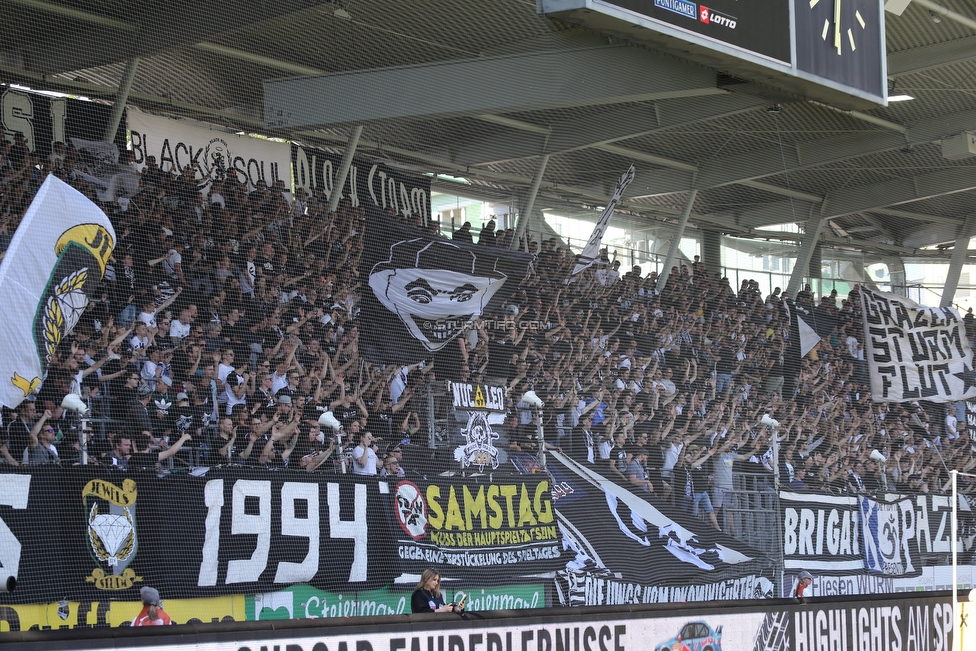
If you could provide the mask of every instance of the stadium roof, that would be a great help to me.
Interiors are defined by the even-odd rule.
[[[316,2],[309,0],[248,1],[6,0],[1,27],[0,80],[112,101],[129,60],[139,58],[128,103],[150,111],[191,116],[238,131],[260,132],[341,149],[357,123],[365,126],[358,151],[421,171],[466,178],[465,194],[502,200],[525,195],[543,154],[550,154],[535,207],[602,206],[621,172],[633,161],[640,170],[621,207],[650,227],[677,218],[692,187],[698,189],[690,222],[738,236],[777,238],[755,228],[822,217],[825,244],[884,255],[907,255],[976,231],[976,155],[952,161],[942,156],[941,139],[976,129],[976,27],[933,13],[931,0],[915,0],[900,15],[886,14],[889,92],[915,98],[883,107],[844,111],[811,102],[648,47],[584,30],[539,14],[533,0],[445,0]],[[315,124],[275,130],[265,129],[265,81],[298,76],[321,81],[329,95],[313,98]],[[976,11],[964,0],[939,0],[945,8],[976,20]],[[454,188],[448,181],[435,181],[435,187]]]

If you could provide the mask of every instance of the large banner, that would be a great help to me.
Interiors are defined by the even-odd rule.
[[[774,569],[771,561],[758,551],[735,539],[714,530],[706,522],[673,508],[658,507],[608,478],[558,453],[551,453],[548,466],[556,484],[554,494],[563,545],[569,552],[557,578],[558,599],[562,605],[602,605],[761,598],[774,596]]]
[[[860,292],[865,336],[865,358],[868,362],[873,401],[900,402],[924,400],[935,402],[952,402],[976,397],[976,371],[973,364],[973,354],[966,336],[964,323],[954,307],[932,308],[919,305],[909,299],[892,294],[873,291],[863,287]]]
[[[259,609],[284,607],[294,614],[294,603],[281,594],[304,590],[318,599],[313,616],[326,617],[338,607],[341,616],[357,602],[388,612],[402,612],[401,595],[413,589],[409,579],[387,595],[397,577],[419,575],[424,568],[437,567],[445,573],[444,588],[465,591],[486,609],[490,603],[520,604],[524,607],[544,607],[545,594],[532,596],[520,584],[533,584],[540,593],[539,580],[522,578],[558,568],[561,553],[549,482],[545,475],[481,481],[447,477],[418,483],[352,476],[319,476],[297,472],[258,473],[241,469],[211,469],[201,477],[182,475],[159,479],[154,473],[126,473],[52,466],[0,473],[0,580],[11,574],[19,580],[16,591],[0,602],[35,605],[69,599],[80,603],[137,600],[141,586],[152,585],[168,598],[181,599],[236,595],[264,595]]]
[[[409,174],[383,163],[369,161],[357,156],[353,159],[344,187],[340,189],[340,199],[348,199],[352,207],[373,207],[384,213],[389,208],[399,217],[418,216],[422,219],[430,218],[430,177]],[[336,174],[340,166],[342,155],[317,149],[294,145],[292,149],[292,159],[296,189],[303,188],[310,194],[322,189],[326,197],[330,197],[336,186]]]
[[[211,469],[204,477],[178,476],[161,480],[152,473],[112,473],[105,471],[35,467],[30,474],[13,472],[0,475],[0,574],[18,577],[18,589],[4,600],[19,603],[43,603],[68,598],[80,601],[137,600],[140,587],[149,584],[171,599],[270,592],[297,583],[308,583],[326,591],[372,590],[390,584],[397,571],[385,502],[389,496],[380,494],[380,482],[346,477],[318,477],[303,473],[256,473],[237,469]]]
[[[46,95],[0,86],[0,122],[6,131],[6,138],[12,141],[17,133],[22,134],[28,148],[46,160],[51,151],[54,141],[69,144],[71,139],[76,138],[92,141],[101,141],[111,113],[111,106],[93,102]],[[121,129],[116,133],[115,144],[125,147],[125,130]]]
[[[493,247],[455,243],[379,216],[369,226],[366,248],[360,267],[360,277],[369,287],[362,291],[362,309],[360,347],[367,359],[383,363],[397,362],[412,363],[431,358],[450,343],[480,316],[500,308],[502,301],[512,294],[526,274],[533,256]]]
[[[467,575],[482,574],[498,582],[516,573],[526,576],[560,568],[561,546],[553,508],[550,482],[545,474],[492,479],[485,477],[464,479],[456,477],[436,478],[426,481],[403,480],[396,484],[392,500],[398,532],[396,548],[401,567],[418,574],[431,566],[445,573],[462,572]]]
[[[284,180],[286,189],[291,190],[290,144],[235,134],[211,128],[205,124],[187,120],[176,120],[152,115],[135,110],[129,110],[127,114],[127,127],[130,133],[130,148],[133,153],[133,161],[140,170],[144,169],[147,156],[153,156],[161,170],[181,172],[186,166],[197,166],[196,177],[201,178],[209,174],[211,179],[220,180],[232,175],[253,190],[258,180],[264,180],[269,188],[279,179]]]
[[[63,338],[76,325],[101,281],[116,241],[114,229],[103,211],[85,196],[53,175],[49,175],[41,186],[13,236],[0,267],[0,326],[4,335],[4,345],[0,351],[0,404],[13,408],[38,389]]]
[[[324,622],[318,627],[284,628],[230,628],[201,637],[200,629],[174,630],[167,640],[119,633],[99,639],[89,636],[83,641],[86,649],[141,647],[147,651],[235,651],[252,650],[323,651],[327,649],[367,651],[418,651],[422,649],[448,651],[687,651],[924,651],[947,651],[953,648],[952,605],[947,595],[925,598],[910,595],[882,600],[779,604],[775,607],[689,607],[661,612],[632,607],[610,611],[525,613],[514,615],[508,612],[475,617],[377,618]],[[35,637],[20,641],[19,650],[50,649],[52,641]],[[62,637],[58,639],[67,647],[82,641]],[[967,602],[962,608],[962,622],[969,615]]]
[[[923,569],[922,555],[943,556],[951,552],[951,505],[949,496],[933,494],[909,496],[891,496],[887,499],[853,495],[849,496],[821,495],[805,493],[780,492],[782,514],[785,570],[796,573],[802,570],[831,576],[872,575],[896,578],[920,576]],[[974,541],[972,509],[966,500],[960,500],[959,519],[960,551],[965,554],[963,562],[969,563]]]

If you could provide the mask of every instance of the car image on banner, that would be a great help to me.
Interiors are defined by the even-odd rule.
[[[713,629],[706,622],[699,621],[683,624],[678,635],[655,647],[655,651],[722,651],[721,643],[722,629],[721,625]]]

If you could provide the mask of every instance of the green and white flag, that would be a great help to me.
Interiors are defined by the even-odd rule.
[[[49,175],[41,186],[14,235],[0,267],[0,332],[4,333],[5,344],[0,351],[0,404],[14,408],[40,387],[59,344],[78,321],[103,277],[116,241],[114,229],[102,210],[82,194],[53,175]]]

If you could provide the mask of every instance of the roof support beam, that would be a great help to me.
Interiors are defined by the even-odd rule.
[[[696,97],[726,93],[717,87],[717,73],[632,46],[604,46],[571,50],[455,60],[425,64],[305,77],[264,81],[265,122],[268,128],[297,128],[386,119],[513,112],[543,109],[616,104],[680,97]],[[450,94],[431,102],[430,87],[466,88],[470,92]],[[390,89],[396,89],[397,102],[389,102]]]
[[[948,307],[952,306],[955,293],[960,279],[962,268],[966,261],[970,239],[976,226],[976,218],[971,216],[966,218],[955,241],[940,302],[940,307]]]
[[[976,111],[962,111],[925,119],[910,128],[905,135],[878,130],[870,130],[807,142],[781,150],[779,146],[753,151],[746,157],[731,155],[715,158],[702,165],[693,186],[703,190],[782,173],[785,169],[791,171],[821,166],[893,150],[901,150],[907,146],[924,144],[939,140],[945,136],[976,129]],[[649,182],[643,191],[635,191],[635,198],[683,192],[691,188],[692,178],[678,179],[663,176],[658,182]]]
[[[335,185],[332,194],[329,198],[328,211],[330,215],[335,212],[342,196],[341,190],[344,186],[363,130],[363,125],[357,125],[347,142],[336,178]]]
[[[688,194],[685,204],[678,222],[673,233],[666,258],[662,269],[657,280],[656,289],[660,292],[665,288],[668,281],[671,269],[675,259],[697,195],[697,190],[691,190]]]
[[[163,51],[212,39],[222,34],[246,29],[263,22],[308,11],[317,11],[321,3],[317,0],[278,0],[271,2],[242,4],[237,0],[212,0],[194,5],[193,20],[187,20],[184,12],[174,10],[171,3],[152,2],[132,3],[125,22],[66,7],[59,2],[40,0],[14,0],[27,9],[39,9],[61,15],[67,20],[84,20],[92,29],[68,29],[55,25],[59,35],[58,48],[46,43],[32,48],[26,60],[31,71],[49,73],[79,70],[123,61],[135,56],[146,58]],[[96,5],[90,2],[75,5]],[[10,13],[5,6],[5,18]],[[75,11],[86,15],[72,15]]]
[[[235,128],[248,127],[256,130],[263,128],[263,122],[248,117],[231,113],[215,108],[203,106],[137,91],[129,91],[128,101],[146,109],[177,112],[182,115],[205,116],[212,120],[218,120]],[[22,69],[0,66],[0,73],[3,73],[8,81],[22,83],[36,90],[47,90],[70,93],[75,93],[106,98],[116,95],[119,90],[115,87],[107,86],[31,72]]]
[[[523,209],[518,217],[515,233],[510,246],[511,250],[518,250],[519,244],[521,239],[524,235],[538,192],[550,155],[546,153],[540,157],[535,174],[530,185]],[[526,243],[526,251],[528,250],[527,241]]]
[[[827,220],[822,214],[817,217],[811,217],[806,223],[806,230],[800,245],[800,249],[792,271],[787,289],[790,297],[795,297],[802,286],[804,278],[809,277],[809,267],[815,249],[819,243],[820,235]]]
[[[943,42],[929,46],[909,49],[889,54],[887,58],[888,65],[887,70],[888,76],[893,78],[970,60],[976,57],[976,36]]]
[[[10,0],[11,3],[20,5],[30,9],[48,13],[108,28],[126,32],[134,32],[138,29],[135,24],[128,22],[63,5],[41,0]]]
[[[954,167],[935,173],[917,176],[911,179],[898,179],[881,183],[852,187],[828,194],[822,206],[822,214],[825,219],[831,219],[850,214],[913,202],[928,198],[976,189],[976,170],[971,167]],[[736,223],[749,228],[798,220],[793,218],[794,209],[800,213],[800,207],[814,205],[806,202],[786,201],[769,204],[737,215]]]
[[[948,217],[925,214],[890,208],[878,208],[871,211],[875,213],[917,221],[925,223],[940,223],[956,225],[960,225],[960,219],[953,217]]]
[[[976,31],[976,20],[950,9],[939,3],[932,0],[915,0],[916,4],[920,5],[938,16],[947,18]]]
[[[114,142],[129,95],[131,88],[139,63],[139,57],[132,57],[126,62],[126,66],[111,111],[103,136],[103,141],[109,143]]]
[[[262,66],[280,70],[295,75],[313,75],[324,74],[322,70],[253,53],[206,42],[202,42],[192,45],[194,49]]]
[[[664,167],[692,172],[697,172],[697,166],[673,159],[646,153],[609,143],[593,143],[592,148],[623,156],[632,160],[637,160]],[[531,133],[546,136],[547,141],[552,132],[552,127],[545,127],[503,116],[493,115],[481,115],[476,117],[481,120]]]
[[[542,151],[558,155],[646,136],[667,129],[742,114],[770,104],[769,100],[742,93],[724,93],[720,95],[691,98],[672,99],[634,106],[608,107],[596,117],[587,117],[543,125],[496,115],[478,115],[479,119],[523,132],[519,134],[493,134],[481,141],[441,155],[469,165],[483,165],[534,157]],[[443,149],[439,145],[430,151]]]

